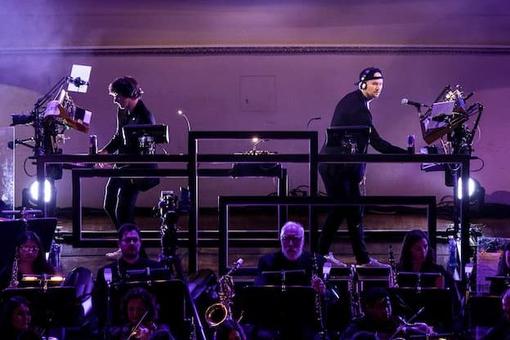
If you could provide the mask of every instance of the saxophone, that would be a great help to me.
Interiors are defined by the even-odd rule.
[[[18,269],[18,259],[16,254],[12,265],[11,276],[9,286],[9,288],[14,288],[18,287],[19,283],[18,276],[19,267]]]
[[[235,295],[234,283],[232,274],[242,266],[244,260],[240,257],[234,264],[227,274],[223,275],[218,281],[218,293],[220,301],[208,307],[205,313],[205,319],[210,327],[214,328],[217,327],[227,320],[232,320],[232,314],[231,307],[233,298]]]

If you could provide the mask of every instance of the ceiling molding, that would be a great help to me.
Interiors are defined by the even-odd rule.
[[[319,46],[299,45],[289,46],[283,45],[279,46],[180,46],[164,47],[138,46],[134,47],[126,46],[98,47],[42,48],[10,49],[0,49],[0,55],[78,55],[82,56],[87,55],[157,55],[180,56],[244,55],[352,55],[377,54],[404,55],[421,55],[425,54],[438,55],[466,54],[503,55],[510,55],[510,46],[424,46],[416,45],[394,46],[347,46],[343,45],[337,46]]]

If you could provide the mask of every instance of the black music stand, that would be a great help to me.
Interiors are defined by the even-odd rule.
[[[3,303],[13,296],[22,296],[30,302],[33,323],[38,326],[43,327],[47,332],[50,328],[69,327],[74,326],[74,313],[76,305],[75,288],[68,286],[58,286],[45,288],[37,287],[15,288],[7,288],[1,294],[1,299]]]
[[[443,278],[443,285],[444,283],[444,278],[442,274],[438,272],[399,272],[397,275],[397,281],[399,288],[410,288],[414,289],[431,288],[440,288],[436,286],[436,284],[438,279]]]
[[[452,326],[454,315],[454,309],[452,296],[453,292],[447,289],[427,288],[418,289],[398,288],[390,288],[389,291],[393,307],[396,314],[405,315],[406,320],[412,316],[423,307],[423,311],[414,319],[417,321],[422,321],[434,326],[437,326],[443,329],[447,329]]]
[[[242,288],[236,295],[234,305],[235,309],[243,312],[243,322],[270,329],[279,329],[287,327],[309,326],[313,329],[317,329],[317,318],[315,312],[315,292],[312,287],[294,286],[287,287],[283,291],[281,286],[251,286]]]
[[[371,128],[368,126],[336,126],[327,128],[327,138],[325,143],[326,149],[344,154],[351,154],[366,153],[368,147]]]
[[[310,278],[307,278],[305,270],[283,270],[281,271],[264,271],[261,273],[263,280],[263,285],[271,285],[280,286],[284,287],[290,285],[303,285],[305,286],[310,284]]]
[[[149,280],[142,281],[121,281],[112,284],[111,295],[112,316],[112,325],[119,325],[124,321],[121,312],[120,307],[123,296],[132,288],[141,287],[145,289],[154,295],[159,306],[159,321],[169,326],[173,334],[180,338],[180,335],[184,336],[189,331],[186,324],[187,310],[185,296],[187,288],[185,284],[180,280]]]
[[[509,288],[510,288],[510,276],[486,276],[485,280],[490,282],[490,293],[491,295],[500,296]]]
[[[373,268],[369,267],[361,267],[357,266],[356,269],[357,280],[359,284],[359,291],[361,292],[367,290],[371,288],[389,288],[390,285],[391,269],[390,267]]]

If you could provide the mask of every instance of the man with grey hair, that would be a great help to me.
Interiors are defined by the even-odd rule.
[[[281,249],[274,253],[265,255],[260,258],[258,265],[258,275],[255,281],[255,285],[280,284],[282,279],[281,277],[286,271],[288,280],[285,284],[308,285],[312,285],[315,289],[324,290],[324,285],[317,275],[321,273],[313,273],[314,263],[313,255],[309,252],[303,250],[304,246],[304,229],[302,225],[296,222],[288,221],[282,228],[280,234],[280,241]],[[324,257],[317,257],[317,268],[321,269],[324,262]],[[271,275],[279,272],[282,275]]]

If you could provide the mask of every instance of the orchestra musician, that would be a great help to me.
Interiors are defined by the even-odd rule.
[[[134,78],[128,76],[124,76],[114,80],[109,86],[109,93],[114,99],[114,103],[118,106],[117,115],[117,127],[115,132],[111,139],[98,153],[103,154],[110,154],[114,153],[135,155],[140,154],[140,150],[138,141],[124,140],[122,129],[125,125],[155,124],[155,120],[154,115],[150,112],[141,99],[143,92],[138,83]],[[105,189],[104,204],[104,209],[111,219],[117,230],[125,223],[134,223],[135,206],[138,195],[141,191],[146,191],[159,184],[159,179],[155,178],[133,179],[113,177],[109,179]],[[133,168],[155,168],[155,164],[122,165],[116,164],[116,168],[124,168],[128,167]]]
[[[106,300],[108,285],[113,283],[117,283],[126,278],[127,272],[131,270],[145,270],[148,268],[151,270],[164,268],[163,264],[149,259],[142,250],[142,242],[140,230],[135,224],[127,224],[123,225],[119,230],[118,235],[118,244],[121,251],[121,258],[99,269],[96,278],[96,282],[94,287],[93,298],[94,307],[101,321],[105,322],[106,310]],[[112,274],[105,276],[105,271]]]
[[[302,225],[296,222],[288,221],[282,228],[280,234],[280,241],[281,249],[274,253],[264,255],[259,259],[255,284],[259,285],[280,284],[280,281],[275,282],[273,277],[264,273],[291,271],[303,271],[303,275],[292,278],[290,282],[285,282],[285,284],[304,285],[310,285],[317,291],[324,292],[325,288],[323,281],[318,276],[313,274],[313,254],[303,250],[304,244],[304,229]],[[323,259],[319,258],[319,266],[325,263]]]
[[[502,316],[498,323],[497,323],[495,327],[491,328],[487,334],[483,339],[486,340],[510,340],[510,289],[507,289],[503,294],[501,298],[502,308]]]
[[[314,269],[314,261],[316,261],[318,268],[322,268],[324,261],[323,257],[314,259],[314,255],[308,252],[303,250],[304,244],[304,229],[302,225],[296,222],[288,221],[282,228],[280,234],[280,241],[281,249],[274,253],[264,255],[259,259],[255,284],[257,286],[269,285],[284,286],[310,286],[315,290],[316,294],[323,295],[326,290],[325,284]],[[317,333],[312,325],[301,323],[299,324],[293,320],[286,319],[283,324],[279,325],[279,329],[269,329],[255,325],[254,330],[248,331],[248,338],[265,339],[312,339]],[[299,305],[299,300],[294,302]]]
[[[369,143],[378,151],[382,153],[406,153],[404,149],[397,147],[384,140],[378,133],[373,124],[370,108],[371,102],[380,96],[383,86],[383,74],[379,68],[370,67],[361,71],[357,84],[357,89],[344,96],[337,105],[331,123],[331,127],[344,126],[365,126],[370,127]],[[341,222],[345,217],[355,259],[358,265],[379,267],[384,265],[369,256],[364,240],[362,220],[362,207],[334,207],[327,217],[319,241],[319,253],[326,256],[332,243],[336,232]],[[319,171],[325,186],[328,196],[334,198],[356,198],[361,196],[360,186],[365,174],[365,164],[344,164],[322,163],[319,167]],[[324,145],[320,154],[334,154],[342,151],[332,149]],[[359,147],[359,151],[365,151],[365,147]]]
[[[2,312],[0,320],[0,333],[2,339],[11,340],[21,339],[32,340],[41,339],[41,337],[32,325],[32,314],[28,300],[20,296],[13,296],[6,301],[5,301],[2,307]]]
[[[377,339],[383,340],[388,339],[394,339],[397,337],[416,335],[429,335],[433,334],[433,329],[424,323],[408,323],[401,318],[393,314],[390,298],[388,292],[382,288],[373,288],[364,292],[362,299],[362,307],[364,315],[362,317],[352,320],[345,330],[342,334],[340,339],[344,340],[351,339],[357,334],[361,332],[369,332],[377,336]]]
[[[168,326],[159,322],[158,317],[158,305],[154,296],[145,289],[138,287],[129,290],[122,299],[121,304],[121,315],[125,324],[117,327],[113,327],[111,334],[112,338],[120,340],[135,339],[147,340],[152,339],[156,333],[159,338],[166,334],[166,338],[173,339]]]
[[[407,232],[404,238],[401,250],[401,254],[397,266],[397,272],[431,273],[437,273],[442,274],[436,279],[435,286],[437,288],[454,288],[454,283],[453,278],[444,268],[444,267],[434,262],[432,249],[429,246],[429,241],[426,233],[419,229],[415,229]]]
[[[490,284],[490,291],[492,295],[499,295],[503,293],[509,286],[510,270],[510,241],[504,246],[498,262],[497,274],[496,275],[502,278],[497,280],[492,280]]]
[[[24,275],[32,274],[30,275],[55,274],[55,269],[47,262],[42,244],[38,235],[31,231],[25,231],[17,239],[14,257],[10,262],[10,263],[0,270],[0,286],[3,289],[8,287],[13,288],[17,288]]]

